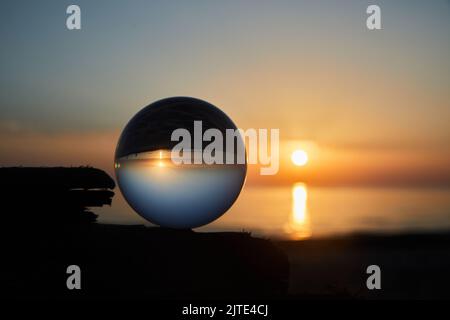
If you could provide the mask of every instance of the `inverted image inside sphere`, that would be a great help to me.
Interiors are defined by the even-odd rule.
[[[227,129],[237,130],[237,128],[227,115],[213,105],[198,99],[186,97],[175,97],[161,100],[151,104],[140,111],[130,120],[120,136],[115,155],[115,169],[119,187],[126,200],[137,213],[152,223],[165,227],[184,229],[197,227],[210,223],[226,212],[236,200],[245,181],[246,172],[245,153],[241,162],[237,162],[238,142],[244,143],[240,134],[233,136],[235,146],[228,151],[226,141]],[[186,155],[190,163],[174,163],[171,152],[180,140],[171,141],[172,133],[178,129],[182,129],[190,135],[191,139],[188,150],[181,152],[182,157]],[[194,162],[195,157],[201,157],[213,140],[218,147],[210,154],[224,160],[218,163]],[[223,140],[210,139],[206,141],[200,138],[207,129],[214,129],[222,134]],[[224,161],[228,156],[235,161],[231,163]],[[200,136],[198,125],[201,120]],[[200,144],[194,142],[194,136]]]

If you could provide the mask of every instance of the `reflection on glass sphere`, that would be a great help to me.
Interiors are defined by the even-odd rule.
[[[236,200],[243,186],[246,174],[246,162],[239,164],[236,160],[233,164],[221,163],[208,164],[204,161],[179,164],[175,163],[171,150],[180,142],[171,140],[173,130],[184,129],[190,133],[194,142],[194,136],[198,138],[198,128],[193,124],[201,121],[202,133],[209,129],[218,129],[223,136],[223,149],[214,150],[225,158],[225,153],[232,153],[236,159],[237,147],[232,150],[226,150],[226,129],[237,129],[228,116],[216,107],[202,100],[186,97],[175,97],[157,101],[144,108],[131,119],[120,136],[115,155],[115,170],[120,190],[131,207],[140,215],[152,223],[165,227],[184,229],[197,227],[210,223],[226,212]],[[192,142],[189,155],[193,158],[201,154],[214,138],[207,141],[201,140],[200,144]],[[242,138],[238,133],[234,141],[243,143]]]

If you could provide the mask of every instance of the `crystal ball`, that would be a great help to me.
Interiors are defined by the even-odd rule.
[[[247,165],[243,138],[230,118],[218,108],[205,101],[189,97],[173,97],[157,101],[145,107],[134,116],[125,127],[119,139],[115,154],[115,172],[119,188],[128,204],[141,216],[152,223],[166,228],[187,229],[199,227],[209,223],[223,215],[235,202],[241,191],[246,177]]]

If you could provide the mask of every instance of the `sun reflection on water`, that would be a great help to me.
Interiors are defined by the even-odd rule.
[[[312,234],[309,214],[307,206],[307,199],[308,197],[306,184],[302,183],[295,183],[292,188],[292,211],[291,215],[290,220],[286,228],[286,230],[292,238],[297,240],[309,238]]]

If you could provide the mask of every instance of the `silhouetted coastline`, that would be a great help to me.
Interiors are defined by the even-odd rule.
[[[154,227],[98,224],[95,215],[88,208],[112,204],[114,181],[104,172],[95,168],[81,167],[77,168],[0,168],[0,185],[4,200],[2,216],[4,234],[6,274],[3,286],[12,298],[96,299],[100,298],[181,299],[263,298],[288,300],[303,299],[420,299],[449,298],[450,275],[450,233],[390,235],[359,235],[300,241],[273,241],[255,238],[247,233],[228,232],[220,233],[200,233],[187,230],[173,230]],[[369,291],[366,286],[366,267],[372,264],[378,264],[382,271],[382,290]],[[73,264],[79,265],[82,271],[82,290],[68,290],[66,286],[66,267]]]
[[[448,272],[450,268],[450,232],[429,233],[389,234],[358,234],[300,241],[281,241],[276,244],[288,255],[290,263],[290,285],[288,297],[292,298],[325,299],[450,299],[450,276]],[[381,290],[367,290],[366,281],[369,276],[366,272],[368,265],[378,265],[381,270]]]

